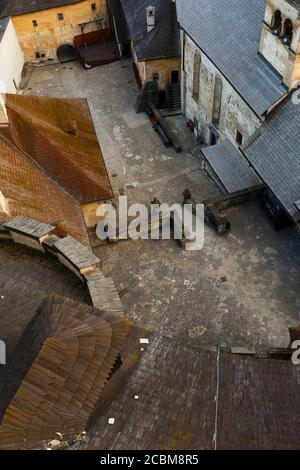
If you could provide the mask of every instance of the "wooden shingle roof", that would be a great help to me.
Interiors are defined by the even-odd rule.
[[[14,352],[13,358],[1,377],[0,382],[1,395],[0,404],[0,414],[3,418],[0,428],[0,449],[41,448],[43,442],[56,437],[56,433],[60,433],[68,438],[84,430],[96,406],[102,391],[111,373],[129,330],[128,320],[116,318],[86,305],[54,295],[44,302],[24,332]]]

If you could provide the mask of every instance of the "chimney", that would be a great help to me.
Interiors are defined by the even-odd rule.
[[[6,108],[5,103],[4,97],[1,93],[0,96],[0,128],[8,127],[9,126],[9,122]]]
[[[156,18],[155,7],[150,6],[146,8],[147,24],[147,29],[148,33],[152,31],[155,27],[156,23]]]

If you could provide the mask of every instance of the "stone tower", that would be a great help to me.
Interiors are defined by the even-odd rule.
[[[300,78],[300,0],[267,0],[265,14],[260,42],[259,51],[262,55],[282,77],[284,83],[288,88],[292,88]]]

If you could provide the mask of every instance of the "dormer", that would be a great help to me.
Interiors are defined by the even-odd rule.
[[[300,0],[267,0],[265,14],[260,42],[259,51],[262,55],[270,64],[282,77],[283,82],[288,88],[292,88],[294,83],[300,79]]]

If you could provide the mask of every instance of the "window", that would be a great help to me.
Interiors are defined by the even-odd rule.
[[[96,10],[96,3],[92,3],[91,6],[91,10],[94,11]]]
[[[152,78],[154,81],[158,81],[159,79],[159,73],[155,72],[152,74]]]
[[[37,20],[32,20],[32,23],[33,27],[37,27],[38,25],[38,24]]]
[[[291,20],[290,19],[286,19],[286,20],[284,23],[283,34],[282,41],[285,45],[290,46],[293,38],[293,24]]]
[[[276,10],[273,16],[272,21],[272,30],[273,34],[280,36],[282,29],[282,16],[280,11],[278,10]]]
[[[242,145],[243,141],[243,134],[238,130],[237,129],[236,140],[237,144],[240,146]]]
[[[41,55],[40,52],[35,52],[35,55],[36,59],[40,59]]]
[[[200,52],[196,49],[194,56],[193,75],[193,93],[192,95],[194,100],[197,102],[199,101],[200,83],[200,77],[201,61],[201,57]]]
[[[64,16],[63,13],[58,13],[57,16],[59,21],[60,21],[64,20]]]
[[[221,111],[222,93],[223,86],[221,77],[216,75],[215,80],[214,92],[213,109],[212,120],[213,124],[217,127],[219,126],[220,116]]]
[[[173,71],[171,71],[171,82],[172,84],[176,84],[179,83],[179,71],[177,70]]]

